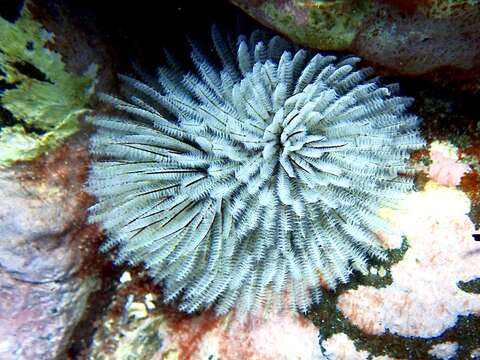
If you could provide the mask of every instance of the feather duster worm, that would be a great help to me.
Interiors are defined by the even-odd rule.
[[[116,262],[145,265],[153,279],[163,285],[165,302],[177,301],[180,310],[190,312],[212,306],[222,315],[235,306],[239,314],[247,314],[269,305],[306,311],[312,302],[320,301],[320,278],[332,289],[340,282],[346,283],[353,270],[366,271],[369,257],[386,257],[374,233],[388,227],[376,213],[380,206],[394,206],[397,196],[413,188],[412,170],[408,166],[409,151],[422,147],[424,142],[417,129],[419,117],[404,112],[413,99],[396,96],[398,85],[382,86],[369,68],[356,69],[357,57],[338,58],[297,48],[279,36],[270,38],[258,30],[249,37],[239,36],[237,43],[224,39],[214,26],[212,30],[213,45],[221,67],[216,66],[197,46],[192,45],[191,57],[196,71],[184,73],[170,57],[170,66],[160,67],[156,80],[145,83],[126,76],[121,76],[129,95],[125,100],[103,95],[104,99],[120,111],[121,115],[92,117],[90,121],[98,128],[91,141],[91,151],[96,157],[89,174],[88,189],[99,201],[91,208],[90,221],[100,223],[108,236],[101,250],[117,248]]]

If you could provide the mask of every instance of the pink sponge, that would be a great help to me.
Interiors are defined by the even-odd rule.
[[[447,186],[456,186],[460,184],[460,180],[465,173],[471,171],[470,167],[466,164],[459,162],[457,154],[457,149],[449,143],[435,141],[431,145],[430,152],[430,156],[432,160],[432,163],[429,170],[429,174],[430,178],[440,184]]]

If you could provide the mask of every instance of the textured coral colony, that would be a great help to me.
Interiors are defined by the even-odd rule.
[[[92,117],[91,122],[98,128],[90,145],[97,159],[92,165],[88,183],[89,190],[99,200],[91,209],[90,220],[101,224],[108,236],[102,250],[117,248],[116,262],[145,265],[154,280],[162,284],[165,302],[176,301],[180,310],[190,312],[213,306],[218,313],[226,313],[234,306],[241,315],[272,307],[305,310],[314,302],[320,301],[321,285],[333,288],[340,282],[345,284],[353,270],[365,271],[368,259],[387,257],[375,234],[389,228],[377,214],[380,207],[394,207],[400,195],[413,187],[412,171],[408,164],[409,152],[425,145],[417,130],[419,118],[404,112],[413,99],[397,96],[398,85],[382,85],[369,68],[356,69],[357,57],[337,58],[297,48],[279,36],[269,38],[264,32],[254,31],[249,38],[241,35],[236,42],[223,38],[217,29],[212,28],[212,39],[217,58],[210,59],[194,44],[191,55],[196,72],[183,72],[168,55],[169,66],[158,68],[158,79],[141,81],[122,75],[128,95],[127,101],[105,95],[104,99],[115,107],[120,115]]]

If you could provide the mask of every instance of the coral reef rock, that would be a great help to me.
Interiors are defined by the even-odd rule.
[[[443,77],[439,70],[434,77],[441,81],[468,80],[474,89],[480,89],[480,8],[477,1],[462,0],[458,1],[437,0],[427,1],[381,1],[377,0],[357,1],[340,0],[336,1],[260,0],[230,0],[261,23],[282,33],[293,40],[304,45],[323,50],[339,50],[348,51],[361,56],[370,62],[384,67],[391,73],[409,75],[419,75],[442,69]],[[447,69],[452,72],[449,77],[444,76]],[[473,74],[476,78],[467,78]]]
[[[18,165],[8,170],[2,170],[0,174],[0,233],[2,237],[0,241],[0,359],[50,359],[62,357],[70,343],[70,336],[85,310],[89,295],[99,287],[99,280],[95,277],[81,274],[83,246],[99,234],[95,226],[83,226],[82,222],[90,199],[82,190],[88,158],[83,139],[69,141],[66,145],[35,164],[27,165]]]

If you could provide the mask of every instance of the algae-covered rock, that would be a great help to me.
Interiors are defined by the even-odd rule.
[[[129,272],[124,272],[120,278],[110,305],[102,318],[98,321],[99,325],[94,334],[91,347],[88,351],[88,358],[94,360],[147,360],[154,359],[154,354],[160,351],[163,355],[168,349],[170,357],[160,357],[161,360],[170,359],[176,359],[171,357],[176,349],[172,349],[165,341],[168,334],[169,315],[165,308],[157,307],[157,295],[153,292],[157,289],[147,282],[140,280],[141,276],[135,277],[134,282]]]
[[[303,2],[297,1],[265,1],[260,7],[256,8],[247,5],[248,1],[233,1],[242,4],[244,9],[255,16],[264,17],[265,21],[289,36],[294,41],[327,50],[346,49],[352,45],[359,28],[371,9],[366,2],[350,1],[307,1]]]
[[[288,37],[299,44],[321,50],[330,50],[352,52],[380,68],[385,74],[402,75],[428,75],[438,82],[462,82],[461,87],[475,91],[480,89],[480,9],[478,1],[464,0],[399,1],[359,0],[230,0],[256,20]]]
[[[92,64],[82,76],[66,71],[61,55],[49,49],[54,43],[54,34],[48,32],[32,18],[31,14],[25,6],[19,19],[12,23],[0,17],[0,166],[8,165],[17,160],[30,160],[60,144],[62,140],[71,135],[77,130],[78,116],[86,111],[88,99],[92,93],[95,82],[96,66]]]

